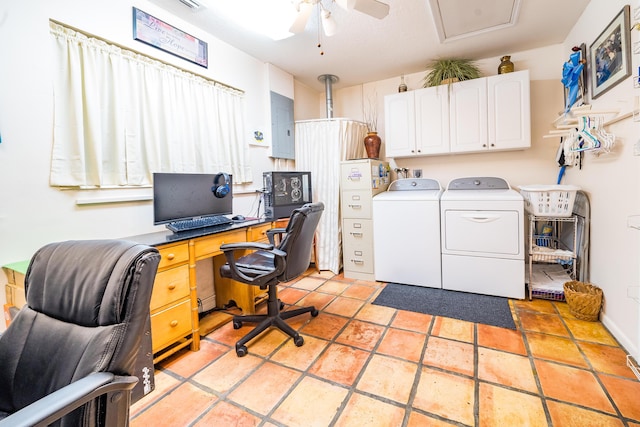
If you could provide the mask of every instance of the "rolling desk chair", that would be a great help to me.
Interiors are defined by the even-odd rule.
[[[224,252],[227,262],[220,270],[221,276],[264,289],[268,289],[267,314],[261,315],[238,315],[233,317],[233,327],[238,330],[244,322],[254,322],[259,324],[236,343],[236,353],[240,357],[247,355],[247,348],[245,344],[269,327],[274,326],[292,337],[296,346],[303,346],[304,338],[283,320],[306,313],[314,317],[318,315],[318,310],[314,306],[282,311],[283,305],[277,297],[277,283],[290,281],[304,273],[309,266],[315,232],[324,208],[323,203],[310,203],[293,211],[286,229],[278,228],[267,231],[270,244],[250,242],[244,243],[232,243],[221,245],[220,249]],[[252,250],[250,254],[235,258],[235,251]],[[275,246],[275,238],[280,235],[279,245]]]
[[[148,316],[152,289],[160,257],[156,248],[121,240],[87,240],[51,243],[38,250],[31,260],[25,276],[26,303],[0,337],[0,426],[60,425],[65,426],[128,426],[131,391],[139,379],[132,375]]]

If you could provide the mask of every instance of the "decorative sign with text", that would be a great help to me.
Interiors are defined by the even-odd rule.
[[[207,43],[176,28],[134,7],[133,10],[133,35],[134,39],[142,42],[162,50],[206,68],[208,67],[208,47]]]

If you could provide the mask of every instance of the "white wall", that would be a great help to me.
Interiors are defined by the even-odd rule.
[[[0,51],[3,55],[0,70],[0,195],[0,265],[29,258],[41,246],[52,241],[73,239],[125,237],[165,229],[153,226],[152,201],[84,205],[76,206],[76,200],[127,195],[151,196],[151,189],[109,191],[61,191],[48,186],[53,119],[51,74],[52,58],[49,35],[49,18],[245,91],[247,139],[251,143],[255,129],[270,135],[269,96],[267,69],[263,63],[172,16],[145,0],[113,0],[106,2],[70,0],[34,0],[28,1],[0,2]],[[132,39],[132,6],[137,7],[209,43],[209,69],[202,68]],[[268,148],[250,146],[254,183],[235,188],[234,211],[245,215],[257,206],[256,188],[261,188],[262,171],[274,169]],[[4,304],[6,276],[0,273],[0,304]]]
[[[586,156],[583,170],[572,169],[567,175],[567,183],[579,185],[589,193],[592,207],[591,242],[591,281],[604,289],[605,307],[602,321],[625,347],[640,360],[640,347],[639,304],[627,296],[629,287],[639,287],[640,232],[627,228],[628,216],[640,214],[640,157],[633,155],[633,145],[640,140],[640,122],[635,122],[631,119],[626,119],[609,127],[617,137],[615,150],[611,155],[600,157]],[[584,42],[588,47],[625,5],[631,3],[631,9],[640,7],[640,1],[606,0],[592,0],[564,43],[565,50]],[[594,109],[619,109],[622,113],[632,111],[634,90],[631,76],[591,102]],[[635,55],[632,70],[637,76],[639,54]],[[638,31],[631,31],[635,41],[639,40]]]

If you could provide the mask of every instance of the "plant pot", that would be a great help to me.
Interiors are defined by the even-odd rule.
[[[364,143],[367,155],[368,158],[373,159],[378,159],[380,151],[381,143],[381,139],[376,132],[368,132],[364,139]]]

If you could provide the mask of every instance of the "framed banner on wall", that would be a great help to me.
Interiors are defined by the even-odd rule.
[[[178,29],[151,15],[141,10],[133,7],[133,35],[134,39],[142,42],[162,50],[206,68],[208,67],[208,47],[207,43]]]

